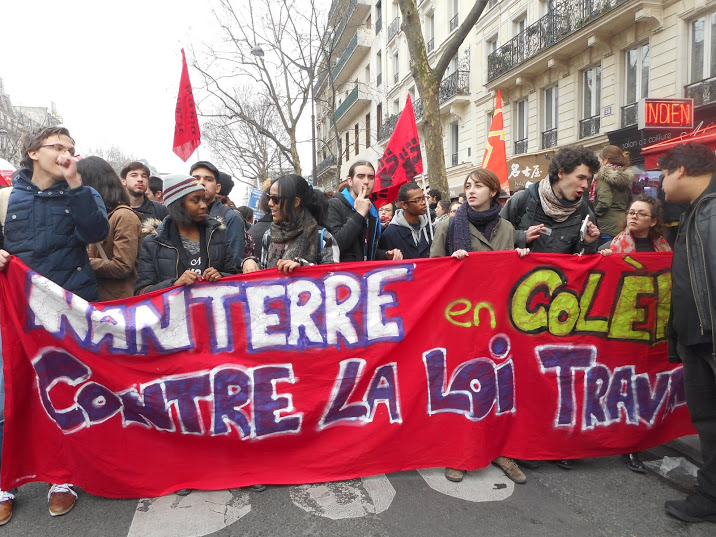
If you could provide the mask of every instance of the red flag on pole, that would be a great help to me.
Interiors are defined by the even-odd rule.
[[[180,83],[175,112],[175,128],[173,150],[183,161],[187,161],[194,151],[201,144],[201,136],[191,84],[189,78],[188,70],[184,52],[182,48],[182,69]]]
[[[382,157],[379,161],[375,185],[371,199],[377,208],[396,200],[400,186],[423,172],[422,159],[416,123],[410,96],[408,94],[405,106],[398,120]]]
[[[500,90],[497,90],[495,108],[487,140],[482,163],[482,167],[493,171],[499,179],[501,188],[509,194],[510,192],[508,177],[505,137],[502,108],[501,94]]]

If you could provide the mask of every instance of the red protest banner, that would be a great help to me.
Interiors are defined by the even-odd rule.
[[[191,84],[189,78],[188,70],[184,50],[182,48],[182,69],[180,83],[175,112],[175,129],[173,146],[173,150],[183,161],[187,161],[194,151],[201,144],[201,136]]]
[[[400,186],[423,172],[422,158],[416,123],[410,95],[408,95],[405,106],[397,122],[383,155],[379,161],[375,184],[371,199],[377,208],[396,200]]]
[[[113,497],[157,496],[183,488],[224,489],[259,483],[292,484],[345,479],[409,469],[445,466],[472,469],[485,466],[498,455],[537,459],[579,458],[635,452],[693,432],[685,404],[681,366],[667,363],[664,337],[670,302],[670,253],[646,253],[605,257],[532,254],[520,260],[515,252],[472,253],[463,262],[452,258],[342,264],[300,268],[288,279],[269,270],[102,304],[89,304],[29,270],[14,257],[0,278],[1,318],[6,394],[2,489],[9,489],[30,481],[71,482],[94,494]],[[500,278],[474,278],[486,265]]]
[[[499,179],[501,188],[509,194],[510,190],[507,165],[505,137],[501,96],[501,92],[498,88],[496,96],[495,107],[483,157],[482,167],[493,171]]]

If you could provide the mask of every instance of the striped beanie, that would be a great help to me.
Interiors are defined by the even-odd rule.
[[[181,174],[168,175],[163,177],[164,187],[163,195],[164,205],[168,206],[172,203],[179,200],[189,193],[201,190],[205,190],[203,186],[192,176]]]

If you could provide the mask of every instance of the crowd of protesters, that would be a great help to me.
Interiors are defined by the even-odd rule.
[[[521,258],[532,252],[575,254],[610,254],[672,250],[662,234],[662,203],[644,194],[632,199],[630,188],[633,177],[627,153],[608,145],[599,155],[581,146],[562,147],[553,157],[548,177],[509,197],[492,171],[477,167],[466,176],[462,197],[452,204],[435,188],[426,193],[413,181],[401,185],[397,200],[377,208],[370,199],[375,186],[375,166],[368,160],[352,164],[342,189],[329,198],[296,174],[265,180],[259,208],[264,214],[256,223],[249,207],[235,208],[228,197],[234,181],[209,161],[194,162],[187,173],[155,178],[143,162],[129,162],[118,174],[100,157],[75,158],[74,141],[65,127],[50,127],[26,137],[21,167],[11,188],[0,190],[0,271],[14,254],[33,270],[88,301],[114,300],[175,286],[217,281],[230,275],[275,269],[286,276],[303,266],[334,263],[438,257],[464,258],[474,252],[516,250]],[[716,342],[714,338],[716,267],[716,160],[713,151],[695,142],[676,146],[659,159],[665,203],[682,205],[681,225],[674,237],[672,310],[669,335],[672,358],[683,361],[687,403],[702,444],[705,466],[699,470],[696,489],[686,500],[666,502],[667,513],[686,521],[716,521]],[[69,483],[51,484],[48,496],[51,516],[68,513],[78,496]],[[541,463],[499,457],[492,462],[517,484],[528,480],[520,467],[535,468]],[[10,520],[15,491],[0,491],[0,526]],[[645,471],[637,452],[623,456],[630,470]],[[460,482],[466,470],[445,468],[446,479]],[[554,462],[566,470],[574,466],[572,459]]]

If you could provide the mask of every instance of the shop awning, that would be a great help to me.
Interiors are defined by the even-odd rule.
[[[667,140],[643,147],[641,153],[645,160],[645,168],[648,170],[654,170],[658,168],[657,161],[660,157],[675,145],[686,142],[697,142],[705,145],[716,151],[716,125],[711,125],[708,127],[701,129]]]

